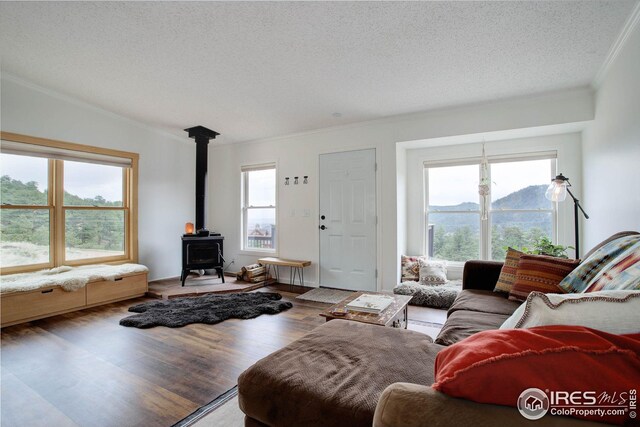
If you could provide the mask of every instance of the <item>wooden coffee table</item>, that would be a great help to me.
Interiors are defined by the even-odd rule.
[[[363,294],[380,294],[375,292],[357,292],[319,314],[328,321],[335,319],[341,319],[362,322],[382,326],[386,326],[406,329],[408,321],[408,304],[412,296],[389,294],[383,294],[394,297],[394,301],[384,310],[378,314],[350,311],[346,315],[340,316],[332,314],[332,310],[339,308],[344,308],[347,304]]]

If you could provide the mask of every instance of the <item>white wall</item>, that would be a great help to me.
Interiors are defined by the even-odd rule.
[[[596,94],[596,112],[595,119],[586,130],[583,137],[583,205],[591,219],[582,222],[585,232],[585,249],[590,248],[615,232],[626,230],[640,231],[640,23],[636,22],[635,29],[631,33],[604,78]]]
[[[393,118],[377,121],[240,144],[213,147],[210,151],[210,191],[215,196],[210,198],[210,227],[225,234],[225,256],[228,261],[236,259],[236,267],[253,262],[258,258],[254,255],[240,253],[240,165],[273,161],[278,162],[278,188],[279,256],[310,260],[314,263],[305,276],[307,285],[318,285],[319,238],[318,233],[318,155],[324,153],[375,147],[377,157],[378,215],[379,219],[378,248],[379,289],[391,289],[397,281],[400,248],[398,231],[405,218],[398,219],[398,203],[404,203],[397,195],[397,171],[396,142],[467,134],[525,128],[587,121],[593,119],[593,101],[591,90],[574,90],[563,92]],[[311,184],[283,187],[283,177],[309,175]],[[311,211],[311,217],[299,216],[305,208]]]
[[[156,131],[130,120],[4,75],[1,80],[1,126],[4,131],[70,142],[140,153],[139,174],[139,224],[139,262],[150,268],[149,278],[154,279],[179,276],[181,267],[181,246],[180,236],[184,231],[184,223],[194,219],[195,187],[195,145],[185,136],[184,140]]]
[[[482,143],[474,143],[451,146],[443,146],[428,148],[410,149],[406,151],[407,209],[406,225],[407,231],[407,240],[406,253],[412,255],[424,255],[425,239],[424,206],[424,162],[480,157],[482,152]],[[485,141],[485,148],[487,156],[495,156],[553,151],[557,151],[557,170],[570,177],[572,183],[577,189],[581,188],[581,136],[579,132],[559,135],[552,135],[496,141]],[[558,215],[559,244],[574,245],[573,231],[572,209],[568,203],[560,203]],[[581,197],[578,192],[575,197]]]

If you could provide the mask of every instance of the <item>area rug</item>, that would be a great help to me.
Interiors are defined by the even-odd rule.
[[[193,323],[215,324],[231,318],[246,319],[254,318],[264,314],[275,314],[293,307],[290,302],[281,301],[281,295],[276,293],[259,293],[240,293],[220,295],[209,294],[204,296],[151,301],[136,305],[129,308],[129,312],[140,313],[120,320],[120,325],[141,328],[148,328],[156,326],[180,327]]]
[[[422,306],[445,309],[449,308],[453,303],[458,294],[462,289],[461,281],[450,281],[442,285],[422,285],[414,281],[406,281],[401,283],[394,288],[394,293],[401,295],[412,295],[413,297],[409,303],[411,305],[415,305]]]
[[[228,427],[244,427],[244,413],[239,409],[238,402],[238,391],[237,385],[232,388],[205,405],[201,407],[171,427],[191,427],[195,426],[200,427],[206,426],[215,427],[221,426]]]
[[[334,289],[324,288],[317,288],[312,290],[298,296],[295,298],[301,300],[318,302],[334,304],[340,302],[351,295],[353,293],[351,291],[347,291]]]

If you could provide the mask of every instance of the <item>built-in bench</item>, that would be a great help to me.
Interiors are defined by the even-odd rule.
[[[145,295],[148,289],[147,267],[137,264],[124,264],[120,265],[107,265],[85,266],[74,268],[66,266],[34,273],[3,276],[0,282],[0,326],[4,327],[95,306],[137,297]]]

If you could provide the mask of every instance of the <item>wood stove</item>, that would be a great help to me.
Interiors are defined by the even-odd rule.
[[[200,270],[215,269],[224,284],[223,263],[223,243],[224,237],[215,233],[209,236],[203,237],[187,235],[182,236],[182,269],[181,278],[182,286],[184,286],[185,280],[191,270]]]
[[[217,233],[211,233],[205,228],[206,200],[206,182],[208,159],[208,144],[210,139],[214,139],[219,133],[202,126],[195,126],[185,130],[191,138],[195,139],[196,145],[196,172],[195,234],[186,234],[182,236],[182,262],[181,281],[183,287],[190,270],[215,270],[224,283],[223,265],[224,261],[223,254],[223,243],[224,237]]]

